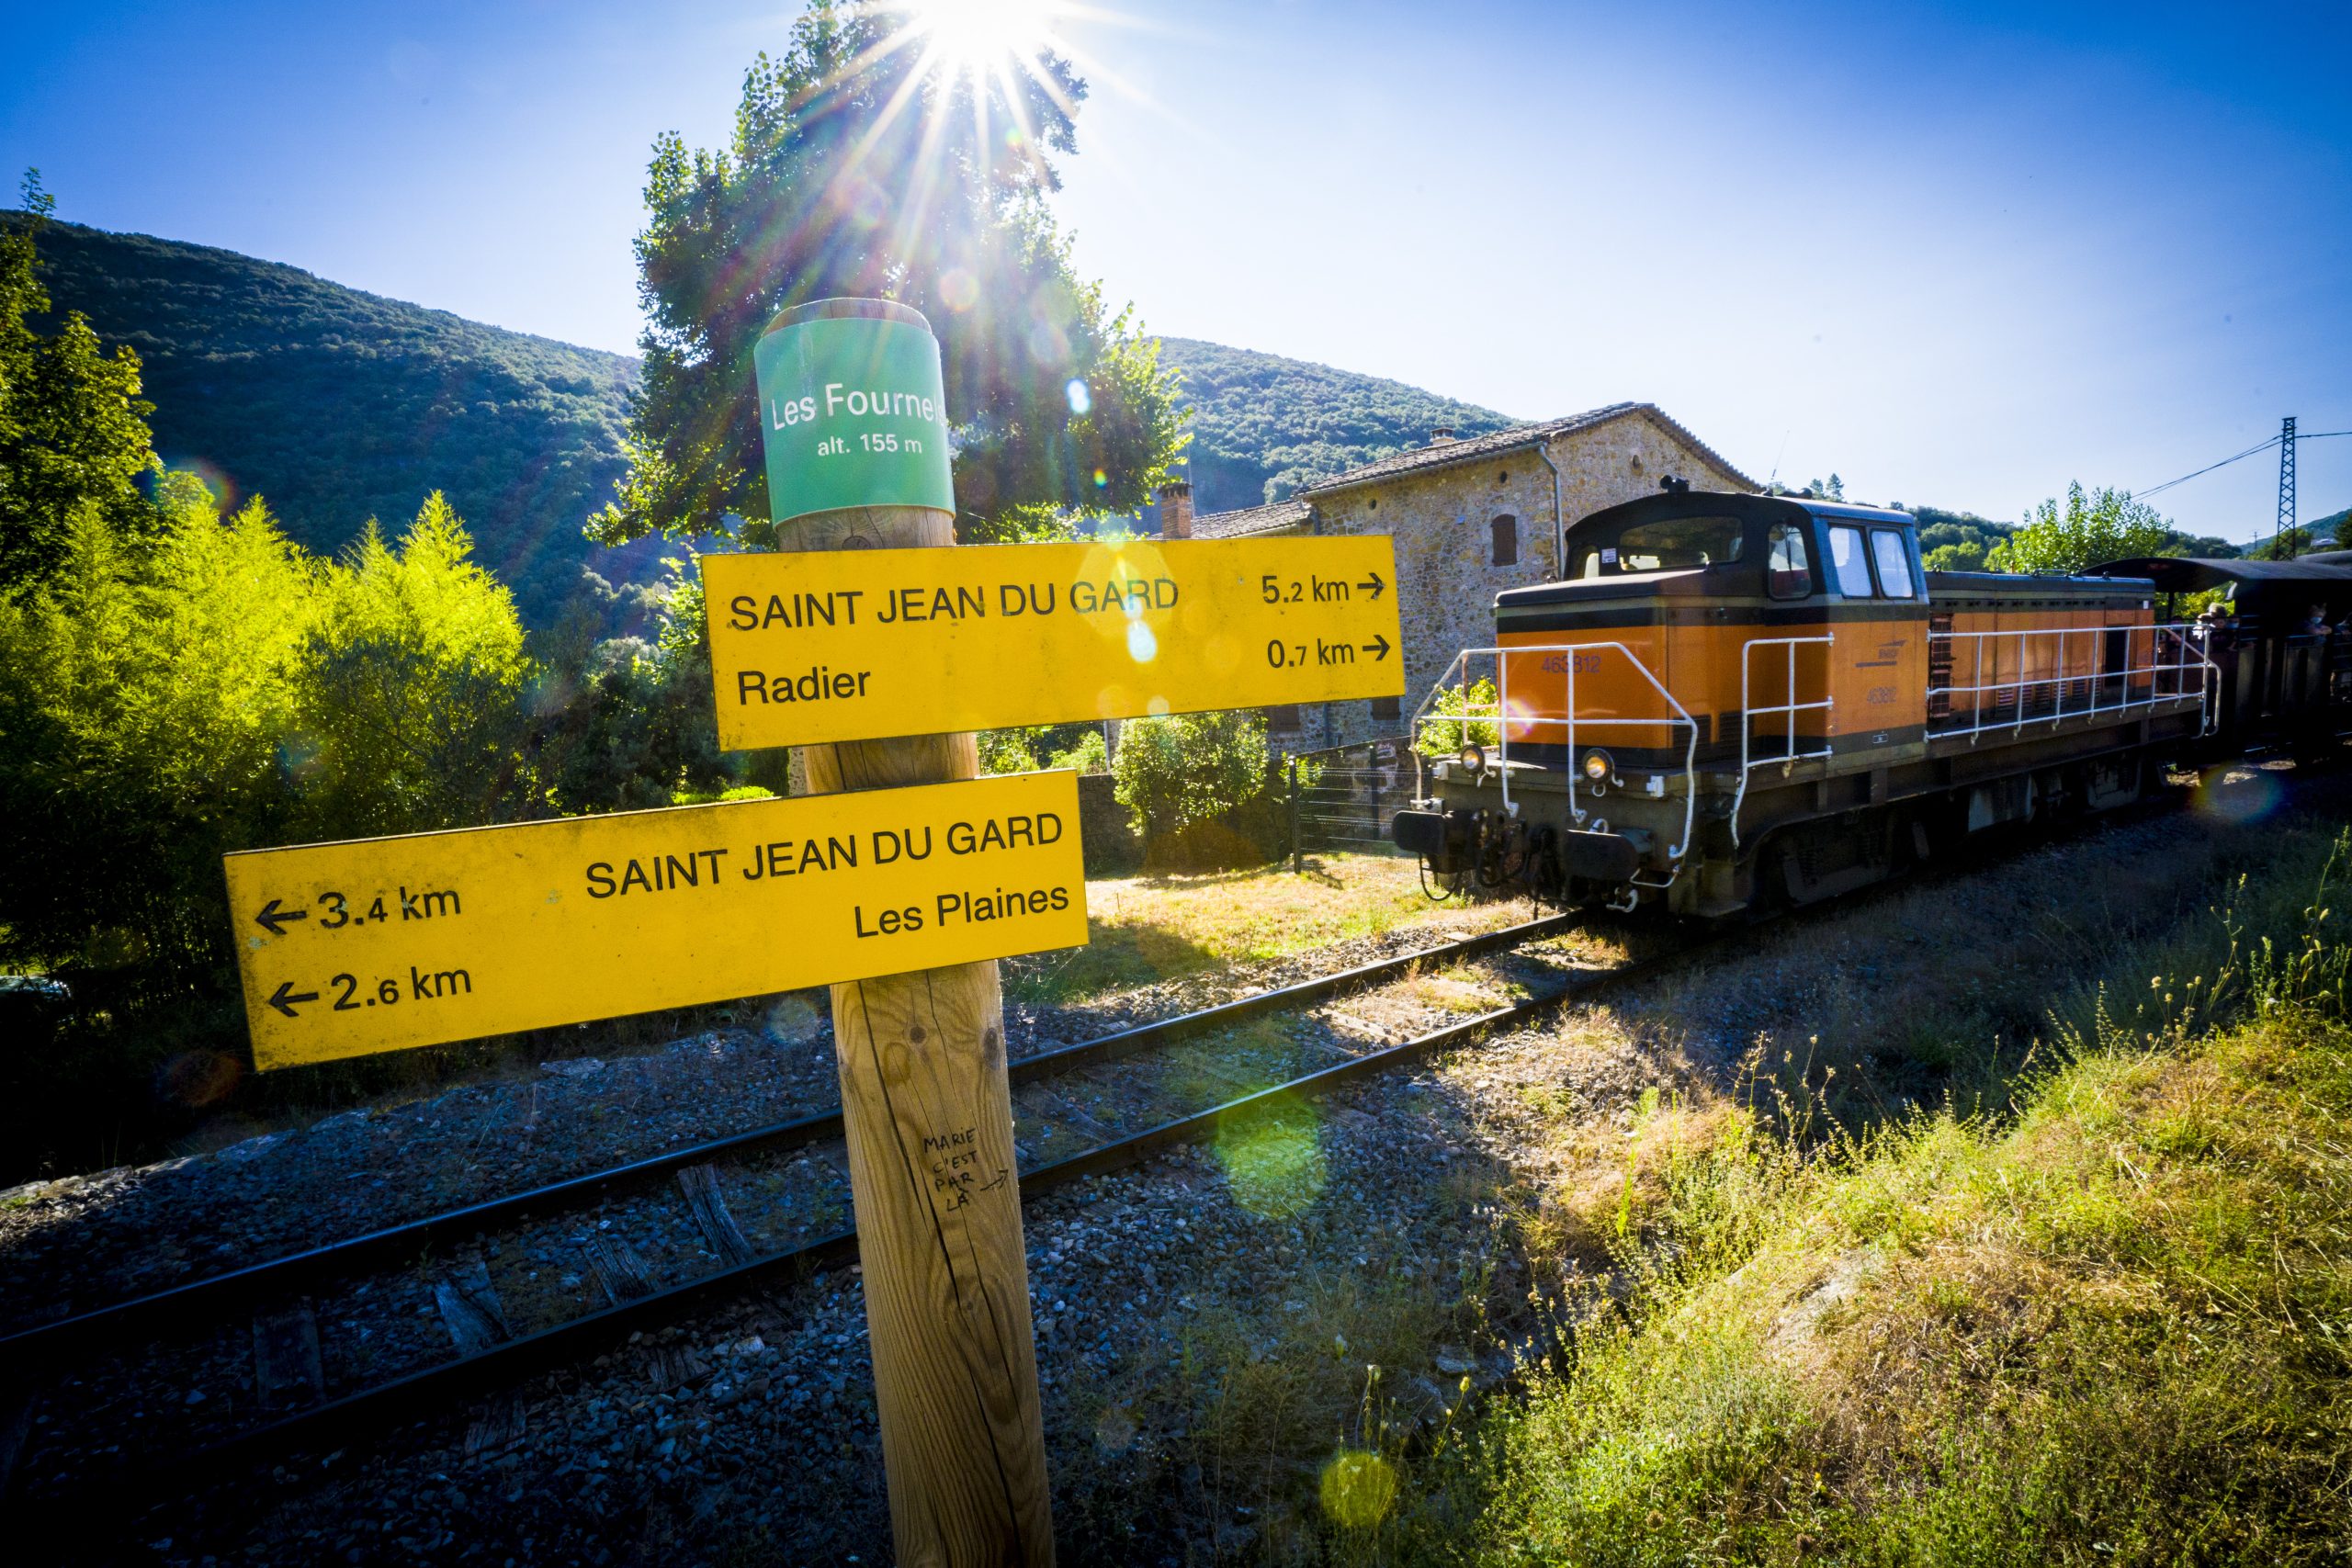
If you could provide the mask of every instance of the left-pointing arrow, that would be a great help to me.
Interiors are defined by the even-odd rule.
[[[292,993],[292,981],[281,983],[273,995],[267,998],[267,1004],[289,1018],[297,1017],[293,1003],[316,1001],[321,994],[314,992]]]
[[[273,897],[255,916],[256,921],[275,936],[282,936],[284,922],[307,919],[308,909],[281,909],[278,899]]]

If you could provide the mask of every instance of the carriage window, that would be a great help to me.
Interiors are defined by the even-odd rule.
[[[1871,538],[1882,592],[1887,598],[1908,599],[1916,596],[1908,556],[1902,534],[1894,529],[1872,529]]]
[[[1848,598],[1866,599],[1872,596],[1872,585],[1866,558],[1862,530],[1855,527],[1833,525],[1826,530],[1834,576],[1839,595]]]
[[[1662,519],[1628,527],[1617,538],[1615,564],[1618,571],[1635,572],[1699,568],[1738,560],[1745,529],[1740,518],[1721,516],[1694,516]]]
[[[1772,598],[1793,599],[1806,597],[1812,592],[1812,580],[1804,529],[1784,524],[1774,525],[1769,532],[1768,589]]]

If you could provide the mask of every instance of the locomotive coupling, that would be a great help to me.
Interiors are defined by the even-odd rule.
[[[1570,881],[1610,887],[1628,882],[1641,870],[1644,844],[1624,834],[1513,822],[1470,808],[1449,811],[1402,810],[1392,818],[1391,836],[1398,848],[1424,859],[1432,874],[1450,874],[1468,871],[1488,863],[1487,874],[1550,887]]]
[[[1614,833],[1569,829],[1558,832],[1554,851],[1560,871],[1568,877],[1602,885],[1616,885],[1631,881],[1642,866],[1641,850],[1630,838]]]
[[[1450,874],[1469,869],[1476,862],[1478,835],[1476,811],[1468,810],[1440,812],[1407,809],[1396,812],[1391,823],[1391,837],[1399,849],[1421,857],[1434,874]]]

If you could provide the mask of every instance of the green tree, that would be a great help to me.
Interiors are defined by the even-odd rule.
[[[1456,758],[1468,743],[1492,750],[1499,742],[1498,705],[1497,682],[1482,678],[1464,686],[1459,684],[1441,690],[1429,717],[1421,724],[1415,750],[1434,760]]]
[[[752,357],[757,338],[780,309],[831,295],[886,295],[925,312],[941,339],[950,421],[956,429],[959,527],[967,538],[1019,536],[1057,512],[1116,513],[1142,506],[1182,445],[1172,380],[1126,314],[1110,315],[1098,287],[1077,278],[1043,200],[1059,184],[1050,155],[1073,149],[1073,114],[1086,89],[1066,62],[1050,55],[1006,74],[924,72],[924,50],[906,44],[888,9],[841,0],[814,0],[780,60],[763,55],[748,72],[729,147],[692,152],[674,132],[657,141],[644,194],[650,216],[636,243],[645,310],[644,371],[626,444],[630,468],[616,502],[591,522],[591,536],[613,544],[654,533],[684,536],[728,533],[731,517],[751,520],[747,541],[766,543],[769,514]]]
[[[734,782],[717,742],[714,693],[699,574],[673,558],[656,590],[655,637],[595,640],[594,611],[583,605],[546,638],[531,696],[530,746],[543,794],[539,807],[563,814],[649,807],[714,796]]]
[[[2328,547],[2324,543],[2314,544],[2312,529],[2298,526],[2277,532],[2245,549],[2246,558],[2267,560],[2290,560],[2317,549]]]
[[[286,544],[258,502],[224,523],[193,483],[168,488],[160,533],[134,550],[95,506],[77,511],[51,581],[23,601],[0,604],[0,807],[17,838],[0,867],[0,958],[40,965],[139,963],[159,976],[185,980],[191,966],[226,953],[220,853],[279,840],[291,814],[279,749],[293,713],[285,680],[315,573]]]
[[[1115,797],[1127,807],[1136,830],[1146,841],[1148,854],[1156,858],[1230,863],[1237,858],[1231,834],[1205,832],[1229,815],[1246,817],[1268,794],[1272,778],[1264,718],[1250,709],[1143,718],[1124,725],[1113,767]],[[1213,840],[1186,845],[1186,839]]]
[[[522,630],[509,592],[471,560],[471,540],[439,492],[434,492],[396,545],[388,545],[372,519],[344,559],[322,574],[294,671],[294,719],[307,779],[304,797],[322,836],[372,835],[469,825],[522,814],[529,797],[517,734],[528,670]]]
[[[20,596],[62,566],[77,520],[90,509],[126,534],[150,531],[157,516],[141,484],[158,468],[145,419],[153,407],[141,400],[140,361],[126,344],[108,355],[80,311],[69,312],[52,336],[40,335],[27,318],[47,313],[51,301],[38,276],[37,239],[55,203],[40,187],[37,169],[24,176],[24,218],[0,224],[0,592]]]
[[[2065,498],[2045,500],[2026,517],[2018,529],[1988,552],[1987,566],[1996,571],[2051,574],[2072,573],[2112,560],[2177,553],[2177,533],[2154,507],[2132,500],[2129,492],[2106,488],[2086,491],[2078,480],[2070,484]]]

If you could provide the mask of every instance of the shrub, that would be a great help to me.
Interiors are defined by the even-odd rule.
[[[1441,690],[1430,716],[1423,721],[1415,748],[1431,760],[1454,758],[1467,742],[1493,748],[1500,740],[1498,723],[1490,718],[1463,718],[1466,713],[1495,711],[1499,697],[1493,681],[1482,680]]]
[[[122,1157],[233,1088],[243,1061],[241,1016],[220,856],[260,846],[428,829],[622,805],[665,805],[676,789],[718,788],[717,756],[675,745],[673,693],[710,694],[707,663],[628,644],[599,646],[552,668],[533,663],[507,591],[473,561],[467,532],[436,493],[396,542],[373,528],[342,562],[321,561],[288,541],[258,499],[224,520],[199,484],[167,475],[153,528],[130,533],[93,504],[76,510],[51,577],[0,609],[0,810],[13,839],[0,863],[0,965],[51,974],[71,987],[75,1007],[49,1045],[24,1050],[0,1100],[0,1180],[40,1165]]]
[[[976,737],[981,773],[991,775],[1035,771],[1039,763],[1032,748],[1031,731],[1016,728],[979,731]]]
[[[1252,711],[1230,711],[1141,719],[1125,726],[1114,768],[1116,799],[1127,807],[1149,864],[1193,868],[1243,864],[1272,858],[1277,851],[1282,797],[1272,773],[1263,719]]]
[[[1102,774],[1111,772],[1106,739],[1099,728],[1091,728],[1069,749],[1054,752],[1045,764],[1051,769],[1069,768],[1084,774]]]

